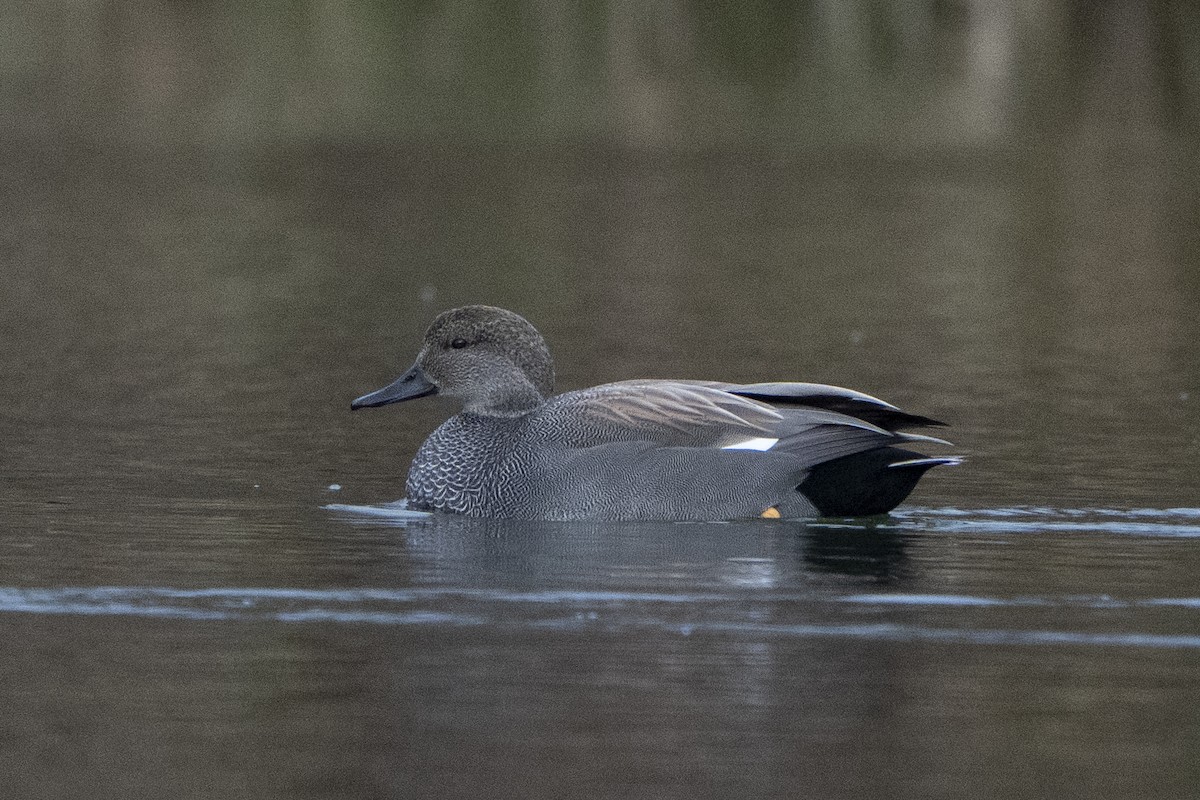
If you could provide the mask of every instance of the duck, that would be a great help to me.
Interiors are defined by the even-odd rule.
[[[545,339],[531,323],[513,311],[486,305],[469,305],[441,312],[429,325],[414,364],[391,384],[352,400],[351,410],[383,406],[438,394],[460,401],[463,408],[430,434],[414,456],[405,485],[408,509],[485,518],[534,520],[695,521],[877,516],[890,512],[908,496],[928,469],[962,463],[963,456],[928,456],[910,447],[951,444],[943,439],[910,431],[945,425],[858,391],[824,384],[788,382],[739,384],[705,380],[631,379],[554,394],[554,362]]]

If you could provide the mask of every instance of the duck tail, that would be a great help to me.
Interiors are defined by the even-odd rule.
[[[934,466],[953,466],[962,463],[962,456],[927,457],[923,454],[897,447],[882,447],[837,458],[814,466],[797,488],[815,507],[822,516],[870,516],[888,513],[907,497],[925,472]]]

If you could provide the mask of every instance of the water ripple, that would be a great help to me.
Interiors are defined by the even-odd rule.
[[[812,527],[857,529],[867,525],[878,529],[1025,534],[1051,532],[1094,532],[1147,537],[1200,538],[1200,508],[1070,508],[1016,506],[999,508],[965,509],[952,507],[936,508],[906,508],[892,513],[885,521],[833,520],[807,521]],[[354,522],[387,522],[400,527],[429,521],[433,515],[407,509],[405,500],[377,505],[329,504],[322,507]],[[751,521],[747,524],[761,524],[769,531],[768,523]]]
[[[1200,508],[1174,508],[1164,509],[1142,508],[1127,509],[1093,508],[1008,507],[977,509],[941,508],[907,509],[893,514],[898,527],[906,529],[918,528],[960,532],[1007,533],[1025,534],[1051,532],[1093,532],[1147,537],[1200,538]]]
[[[746,594],[589,591],[522,591],[452,588],[326,590],[278,587],[222,587],[204,588],[104,586],[100,587],[0,587],[0,613],[23,614],[145,617],[200,621],[271,621],[288,624],[319,623],[396,626],[507,626],[569,631],[599,627],[606,631],[652,629],[684,635],[703,633],[776,637],[836,637],[977,644],[1114,646],[1200,649],[1200,635],[1147,633],[1138,631],[1085,631],[975,627],[942,627],[884,622],[850,623],[797,623],[764,621],[764,607],[796,609],[798,599],[826,609],[831,603],[873,606],[946,606],[969,609],[999,606],[1069,606],[1094,609],[1156,607],[1200,610],[1200,597],[1120,599],[1103,596],[1055,598],[1007,598],[944,594],[872,593],[820,598],[770,594],[748,604]],[[684,622],[677,619],[680,607],[695,609]],[[504,611],[516,605],[515,613]]]

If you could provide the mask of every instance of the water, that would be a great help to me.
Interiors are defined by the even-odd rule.
[[[1194,466],[1200,456],[1200,178],[1192,11],[1128,2],[1082,11],[945,4],[928,17],[885,4],[806,6],[793,18],[724,17],[686,6],[592,18],[542,8],[520,27],[468,6],[386,15],[314,7],[303,21],[205,5],[88,15],[87,7],[5,10],[0,85],[11,113],[0,119],[0,499],[0,762],[12,797],[829,797],[1195,796],[1200,729],[1200,503]],[[423,518],[395,507],[412,451],[454,407],[436,399],[350,414],[349,400],[407,368],[426,323],[442,308],[483,301],[520,310],[548,336],[563,389],[637,376],[824,381],[858,388],[946,422],[966,465],[931,472],[900,511],[881,520],[707,524],[535,524]]]
[[[422,520],[396,512],[343,507],[328,514],[234,514],[200,541],[182,531],[123,531],[90,543],[96,552],[83,575],[74,557],[51,564],[34,542],[6,547],[6,582],[0,606],[9,647],[1,660],[8,688],[6,759],[22,766],[22,796],[70,794],[86,782],[104,796],[168,794],[296,797],[471,793],[486,785],[508,796],[558,796],[584,788],[601,796],[753,793],[847,796],[885,792],[953,795],[966,783],[988,796],[1048,794],[1187,796],[1196,778],[1197,552],[1197,511],[1011,509],[1002,511],[910,508],[882,522],[601,525]]]

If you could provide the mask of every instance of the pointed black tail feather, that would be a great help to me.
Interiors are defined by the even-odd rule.
[[[805,406],[834,412],[857,418],[889,431],[926,427],[947,427],[946,423],[926,416],[910,413],[885,405],[876,405],[840,395],[823,395],[815,393],[795,396],[772,394],[733,387],[731,393],[777,406]]]
[[[896,447],[884,447],[839,458],[816,465],[796,489],[812,502],[822,516],[868,516],[888,513],[909,495],[923,474],[933,466],[958,464],[961,459],[954,457],[928,457],[920,453]]]

